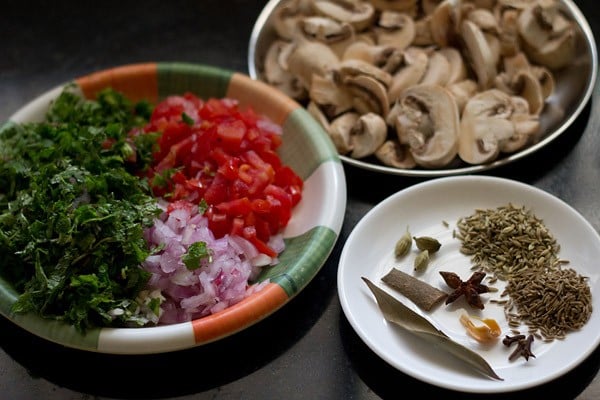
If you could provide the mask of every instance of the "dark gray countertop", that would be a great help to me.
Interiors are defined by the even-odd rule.
[[[343,313],[337,295],[337,263],[346,238],[363,215],[384,198],[419,181],[415,178],[384,176],[345,165],[348,188],[348,203],[341,235],[328,261],[310,284],[281,310],[250,328],[216,343],[169,354],[134,356],[118,356],[83,352],[58,346],[31,335],[0,316],[0,398],[13,400],[28,399],[131,399],[135,398],[220,399],[370,399],[404,397],[406,392],[417,393],[419,398],[462,399],[480,396],[448,391],[419,381],[391,367],[371,351],[354,332]],[[84,2],[51,2],[41,7],[40,2],[6,1],[0,12],[0,121],[4,121],[31,98],[74,77],[112,66],[143,61],[184,61],[210,64],[247,73],[247,52],[251,29],[265,2],[241,0],[197,0],[187,1],[104,2],[88,9]],[[600,87],[596,86],[591,101],[571,127],[552,144],[521,161],[487,173],[521,181],[543,189],[567,202],[584,216],[596,230],[600,230],[600,107]],[[590,400],[600,398],[600,349],[596,349],[588,358],[570,372],[546,384],[529,390],[502,395],[486,395],[485,398],[550,398]],[[600,32],[600,10],[592,0],[576,1],[595,33]]]

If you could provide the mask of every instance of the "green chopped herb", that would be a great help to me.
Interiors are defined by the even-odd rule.
[[[182,261],[186,266],[190,270],[194,270],[202,266],[202,261],[206,259],[209,263],[211,258],[210,250],[207,246],[206,242],[201,241],[193,243],[189,247],[187,253],[182,256]]]
[[[184,112],[182,114],[182,121],[187,124],[187,125],[192,126],[194,125],[194,121],[189,115]]]
[[[34,312],[43,317],[66,321],[82,332],[93,326],[121,326],[137,323],[135,298],[149,278],[149,273],[138,267],[150,252],[143,237],[144,228],[150,226],[161,212],[152,196],[147,180],[139,178],[139,172],[147,170],[158,134],[129,135],[133,130],[140,129],[148,120],[150,107],[145,103],[132,104],[121,94],[111,89],[100,92],[95,100],[86,100],[75,94],[69,87],[53,102],[44,122],[19,124],[9,123],[0,128],[0,250],[3,256],[0,260],[0,276],[10,282],[21,295],[11,308],[15,312]]]

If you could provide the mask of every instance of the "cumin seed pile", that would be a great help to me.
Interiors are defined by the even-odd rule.
[[[505,315],[509,324],[514,330],[522,324],[527,325],[530,333],[545,341],[564,338],[569,331],[580,329],[588,321],[592,311],[591,294],[586,277],[579,276],[574,269],[562,268],[568,262],[557,257],[560,247],[541,219],[523,207],[517,207],[511,204],[493,209],[477,209],[474,214],[459,219],[457,223],[458,231],[454,234],[461,242],[461,252],[471,257],[472,269],[483,271],[492,275],[492,279],[500,279],[508,282],[502,296],[508,296],[508,300],[498,301],[504,305]]]

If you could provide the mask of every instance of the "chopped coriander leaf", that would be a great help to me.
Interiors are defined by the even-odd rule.
[[[205,260],[209,263],[211,258],[210,250],[207,246],[206,242],[200,241],[191,244],[188,249],[187,253],[182,256],[182,261],[190,271],[198,268],[202,266],[202,261]]]
[[[189,115],[184,112],[182,114],[182,121],[187,124],[187,125],[192,126],[194,125],[194,121]]]
[[[120,326],[141,324],[135,300],[149,278],[149,273],[138,267],[150,252],[143,236],[144,228],[150,226],[161,211],[151,193],[148,182],[136,175],[148,168],[156,143],[156,134],[132,134],[146,123],[150,112],[146,103],[132,104],[121,94],[109,89],[100,93],[95,101],[85,100],[66,89],[52,104],[45,122],[7,125],[0,131],[0,250],[4,256],[0,259],[0,276],[12,283],[21,294],[13,306],[13,312],[34,312],[44,317],[62,320],[73,325],[82,332],[96,326]]]

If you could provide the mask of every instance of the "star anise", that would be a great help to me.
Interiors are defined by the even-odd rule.
[[[486,274],[480,271],[474,272],[468,280],[463,282],[457,274],[453,272],[440,271],[440,274],[448,286],[455,290],[449,294],[444,304],[450,304],[460,297],[464,295],[467,302],[472,307],[480,309],[484,309],[484,306],[480,297],[479,294],[489,292],[489,287],[481,283]]]

